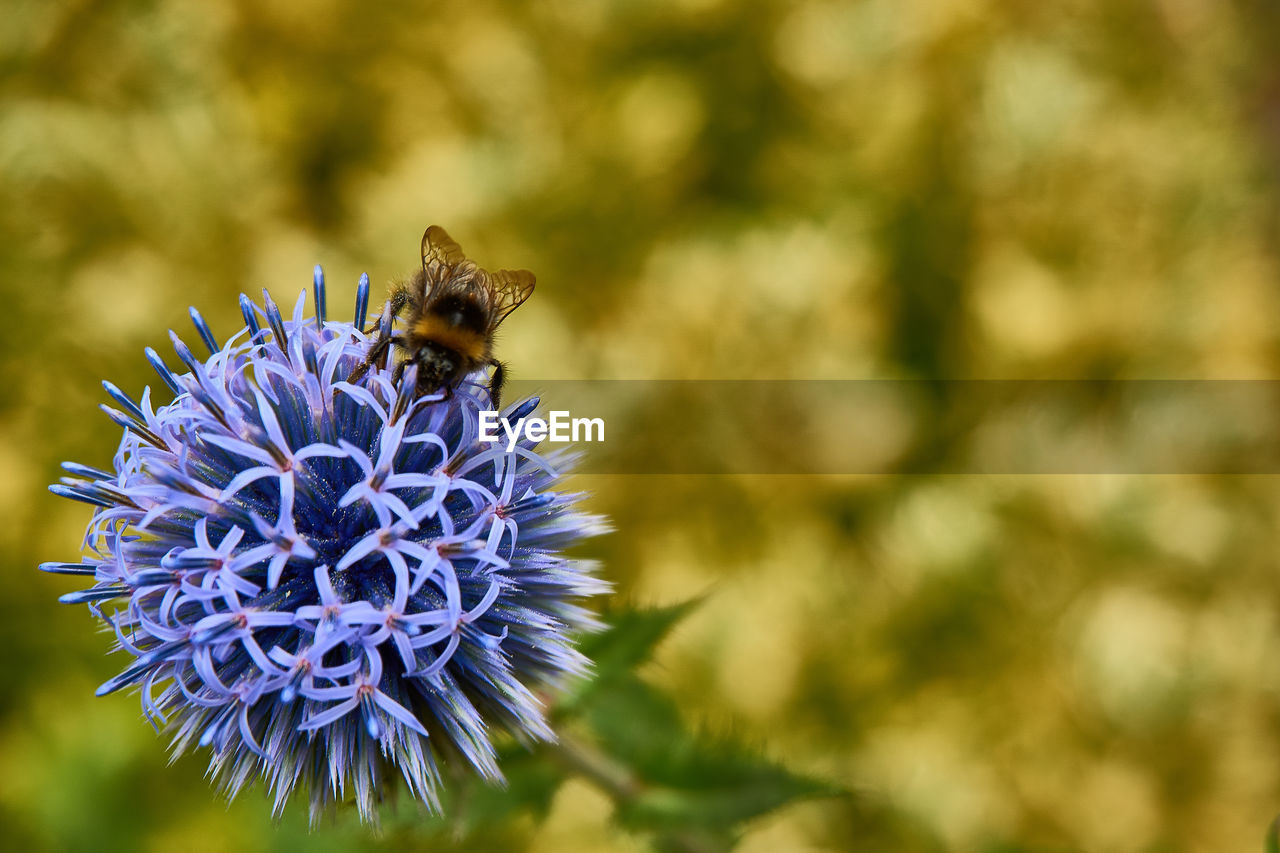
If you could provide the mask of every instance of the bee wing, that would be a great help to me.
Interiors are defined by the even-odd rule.
[[[535,276],[531,271],[523,270],[500,270],[486,273],[486,284],[491,297],[495,319],[494,326],[498,325],[508,315],[529,298],[535,287]]]
[[[432,225],[427,228],[422,238],[421,249],[423,268],[427,268],[432,261],[447,267],[454,267],[466,260],[461,247],[440,226]]]

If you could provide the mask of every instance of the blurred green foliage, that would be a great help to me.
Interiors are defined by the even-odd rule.
[[[220,336],[240,327],[235,295],[267,286],[287,305],[323,262],[334,303],[363,270],[382,283],[411,270],[424,225],[440,222],[483,264],[535,269],[540,290],[505,328],[500,351],[518,378],[766,378],[1273,377],[1279,364],[1280,12],[1257,0],[976,0],[682,0],[675,2],[170,3],[151,0],[9,1],[0,33],[0,277],[8,319],[0,348],[0,507],[6,592],[0,599],[7,665],[0,687],[0,846],[32,850],[439,849],[440,839],[390,823],[381,841],[343,817],[310,835],[297,808],[276,827],[252,793],[226,808],[211,795],[198,757],[171,766],[131,699],[91,697],[116,667],[84,611],[55,604],[67,583],[33,571],[38,561],[72,557],[88,513],[41,491],[63,458],[105,465],[119,435],[95,410],[103,377],[133,393],[155,380],[141,356],[196,303]],[[851,435],[903,437],[912,473],[869,477],[582,477],[619,530],[593,548],[624,602],[661,605],[707,596],[635,680],[635,762],[665,720],[758,748],[781,766],[852,789],[854,797],[814,800],[749,823],[738,850],[1212,851],[1257,849],[1280,802],[1280,630],[1275,559],[1280,498],[1270,477],[989,477],[941,475],[969,450],[963,442],[938,445],[927,406],[913,423],[858,419]],[[611,798],[578,778],[554,787],[511,757],[512,782],[545,794],[545,820],[524,816],[472,849],[637,850],[644,843],[616,826]],[[712,806],[741,807],[714,767],[689,754]],[[623,825],[657,820],[658,807],[620,813]],[[675,696],[679,711],[646,705],[658,689]]]
[[[524,845],[512,836],[512,820],[524,814],[544,820],[558,790],[571,778],[586,780],[611,799],[618,824],[649,839],[657,850],[678,853],[726,853],[739,841],[743,824],[800,799],[844,795],[834,786],[794,774],[735,737],[692,729],[672,698],[635,675],[634,668],[650,659],[656,645],[694,606],[688,603],[669,607],[622,611],[612,614],[607,631],[584,638],[583,649],[596,664],[593,679],[573,684],[551,711],[560,741],[532,749],[512,744],[499,758],[509,785],[503,790],[472,779],[458,778],[446,792],[441,817],[425,826],[419,814],[397,823],[398,830],[412,837],[432,830],[464,843],[513,849]]]

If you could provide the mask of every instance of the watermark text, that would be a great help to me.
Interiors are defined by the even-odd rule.
[[[479,416],[479,440],[486,443],[499,442],[499,428],[506,438],[506,450],[511,453],[522,437],[533,442],[549,441],[555,443],[604,441],[604,420],[600,418],[573,418],[567,410],[550,411],[549,420],[537,417],[520,418],[514,424],[494,411],[480,411]]]

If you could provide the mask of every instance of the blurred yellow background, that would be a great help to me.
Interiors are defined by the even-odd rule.
[[[119,668],[85,611],[55,603],[70,584],[34,571],[40,560],[73,559],[89,510],[44,492],[63,459],[105,466],[120,434],[96,409],[105,377],[134,394],[155,381],[141,348],[166,345],[168,327],[192,339],[185,309],[196,304],[220,337],[242,326],[235,297],[267,288],[286,306],[324,264],[332,315],[345,319],[360,271],[379,287],[414,268],[423,227],[439,222],[483,265],[534,269],[540,289],[504,328],[499,352],[519,379],[1268,378],[1280,367],[1280,10],[1246,0],[986,0],[731,0],[365,3],[346,0],[210,3],[8,0],[0,33],[0,383],[0,537],[7,583],[0,598],[0,848],[29,850],[216,851],[415,849],[412,837],[378,840],[345,818],[308,835],[302,808],[275,826],[256,792],[226,807],[204,781],[202,755],[170,766],[132,697],[93,698],[93,688]],[[676,691],[692,720],[743,735],[789,766],[848,786],[853,797],[796,805],[752,826],[742,851],[1254,851],[1280,804],[1280,634],[1274,477],[968,476],[916,473],[861,477],[580,477],[618,531],[590,547],[625,602],[666,603],[710,593],[646,674]],[[528,825],[519,844],[532,851],[644,849],[609,823],[608,801],[583,783],[562,789],[545,826]],[[958,448],[921,446],[913,454],[947,471]]]

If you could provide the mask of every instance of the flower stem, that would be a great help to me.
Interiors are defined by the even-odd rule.
[[[566,769],[603,791],[620,807],[636,804],[645,794],[654,792],[634,770],[613,756],[607,754],[592,744],[561,731],[557,742],[546,745],[550,754]],[[732,847],[719,837],[690,830],[674,830],[660,833],[666,848],[687,853],[727,853]]]

